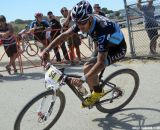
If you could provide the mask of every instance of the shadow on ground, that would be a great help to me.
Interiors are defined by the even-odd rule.
[[[158,117],[158,113],[160,118],[160,111],[159,109],[149,108],[125,108],[127,109],[122,109],[122,110],[118,112],[113,114],[109,114],[104,118],[98,118],[93,120],[93,122],[98,122],[98,126],[103,128],[103,130],[135,130],[135,129],[139,130],[143,130],[144,128],[149,129],[149,128],[153,129],[160,128],[160,120],[158,120],[154,123],[151,123],[149,119],[152,114],[148,114],[149,111],[149,113],[153,112],[152,113],[156,112],[156,116]],[[140,113],[136,112],[138,111],[143,111]]]
[[[36,80],[43,79],[44,78],[44,74],[42,73],[34,72],[32,73],[18,74],[14,75],[4,76],[0,79],[0,82],[10,81],[14,81],[29,80],[29,79]]]

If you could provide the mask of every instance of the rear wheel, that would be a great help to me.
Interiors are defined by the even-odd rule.
[[[106,95],[102,97],[98,103],[96,105],[97,109],[102,112],[107,113],[113,113],[118,111],[124,107],[132,100],[136,93],[138,89],[139,85],[139,77],[137,73],[133,70],[129,69],[121,69],[123,70],[119,70],[110,75],[109,77],[104,80],[103,85],[103,89],[105,93],[106,91]]]
[[[53,90],[49,90],[41,93],[34,98],[29,102],[26,104],[17,117],[17,118],[14,125],[14,130],[33,130],[31,129],[40,130],[48,130],[54,125],[61,115],[64,109],[65,105],[65,98],[64,94],[60,91],[58,91],[56,92],[56,96],[54,96]],[[57,98],[56,99],[54,103],[53,102],[53,96]],[[43,103],[43,108],[40,108],[40,107]],[[47,115],[49,116],[46,116]]]

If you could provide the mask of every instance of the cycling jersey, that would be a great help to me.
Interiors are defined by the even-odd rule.
[[[126,53],[126,43],[124,39],[123,33],[122,33],[118,24],[114,22],[113,22],[106,18],[106,17],[94,14],[93,17],[93,22],[90,29],[88,33],[92,38],[95,43],[97,43],[98,47],[98,52],[108,52],[108,54],[105,60],[104,59],[104,64],[107,66],[116,62],[124,58],[124,57]],[[97,61],[97,54],[93,56],[92,56],[90,60],[88,60],[87,64],[95,64]],[[79,30],[78,26],[75,23],[72,27],[72,28],[74,32],[78,32]]]
[[[31,24],[30,29],[36,27],[34,34],[34,36],[35,40],[39,40],[40,41],[45,40],[46,36],[46,32],[44,30],[49,27],[49,23],[45,20],[42,20],[39,24],[37,21],[33,21]]]
[[[44,30],[46,30],[44,29],[49,27],[49,23],[45,20],[42,20],[39,24],[36,20],[32,22],[30,26],[30,29],[36,27],[37,27],[36,30],[37,31]]]
[[[101,52],[105,52],[109,50],[109,48],[116,47],[120,46],[120,45],[122,42],[124,38],[123,34],[122,33],[118,24],[112,21],[111,21],[107,18],[106,17],[95,14],[93,16],[93,22],[90,29],[88,33],[93,39],[94,42],[98,43],[98,51]],[[74,24],[72,27],[72,28],[74,32],[78,32],[79,30],[78,25]]]

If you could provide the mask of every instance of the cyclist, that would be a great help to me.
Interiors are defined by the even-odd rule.
[[[42,47],[41,51],[49,44],[45,41],[47,41],[46,38],[46,33],[47,29],[51,30],[49,28],[49,24],[47,20],[43,20],[42,17],[43,19],[43,14],[39,12],[37,13],[35,13],[35,20],[31,23],[29,33],[34,33],[34,39],[42,43],[43,45],[43,49]],[[42,64],[45,64],[45,59],[48,59],[49,57],[49,55],[46,55],[44,59]]]
[[[120,29],[119,25],[116,23],[111,21],[105,17],[95,14],[92,13],[92,8],[89,2],[85,1],[80,1],[79,3],[74,6],[71,12],[71,16],[75,23],[72,27],[70,27],[67,31],[63,33],[58,37],[46,48],[44,50],[40,55],[42,58],[45,53],[46,53],[50,51],[53,46],[56,46],[64,41],[70,36],[74,33],[78,32],[80,30],[83,32],[87,32],[93,39],[96,42],[98,42],[98,53],[97,57],[91,58],[88,62],[84,64],[84,74],[85,75],[80,78],[73,78],[71,79],[71,83],[79,87],[85,82],[87,82],[90,88],[91,92],[92,92],[90,96],[86,98],[84,102],[82,103],[82,107],[84,107],[92,105],[100,99],[104,94],[104,92],[100,86],[99,88],[99,83],[98,74],[107,66],[120,60],[121,59],[123,59],[126,53],[126,43],[123,34]]]

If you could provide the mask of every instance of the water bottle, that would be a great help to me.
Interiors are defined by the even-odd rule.
[[[89,93],[88,92],[84,86],[83,85],[79,87],[78,88],[79,93],[83,96],[85,96]]]

